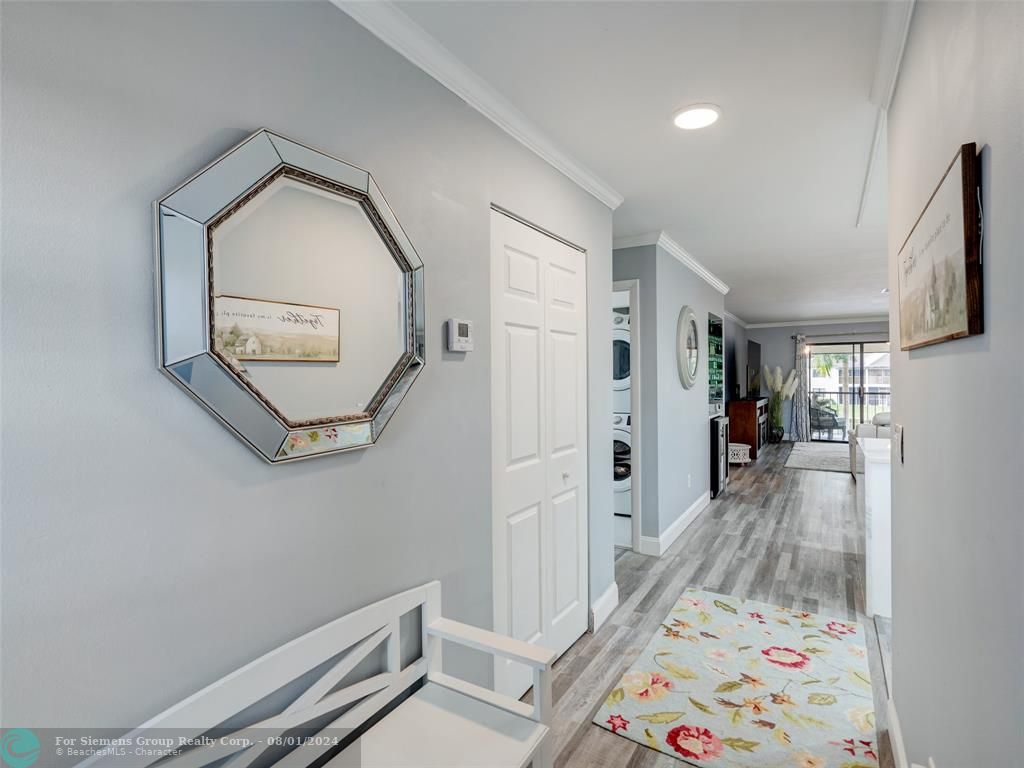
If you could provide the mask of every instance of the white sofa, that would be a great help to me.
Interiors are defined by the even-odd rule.
[[[870,423],[862,423],[849,430],[848,437],[850,460],[850,472],[856,479],[857,471],[857,438],[876,438],[891,439],[891,413],[883,412],[876,415]]]

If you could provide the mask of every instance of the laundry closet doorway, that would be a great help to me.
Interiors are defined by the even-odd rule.
[[[587,369],[586,258],[584,251],[498,210],[491,211],[492,497],[494,631],[564,653],[588,628]],[[511,662],[495,660],[495,690],[518,698],[533,684],[529,668]]]
[[[640,281],[636,279],[614,281],[612,299],[613,366],[613,410],[612,417],[613,439],[613,541],[616,560],[622,551],[627,549],[641,553],[641,390]]]

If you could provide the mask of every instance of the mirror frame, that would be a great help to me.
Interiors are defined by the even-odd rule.
[[[368,447],[376,442],[425,364],[425,336],[423,264],[373,178],[367,171],[262,128],[156,202],[157,322],[160,369],[268,463],[276,464]],[[212,232],[217,225],[282,174],[358,202],[405,276],[405,350],[363,413],[297,422],[288,420],[233,364],[213,347]]]
[[[680,311],[677,323],[677,361],[680,380],[684,389],[690,389],[695,385],[700,363],[700,338],[696,315],[692,308],[684,305]],[[692,372],[689,370],[687,341],[688,329],[692,322],[696,338],[696,363]]]

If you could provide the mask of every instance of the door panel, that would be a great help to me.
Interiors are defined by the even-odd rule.
[[[586,264],[582,253],[500,213],[492,212],[491,275],[493,480],[494,630],[563,652],[587,629]],[[519,698],[533,681],[528,668],[502,661],[495,664],[495,690]]]
[[[541,547],[540,542],[540,505],[534,505],[508,518],[508,561],[523,564],[522,577],[511,581],[509,599],[510,635],[525,642],[535,642],[542,634],[542,608],[540,574]]]
[[[577,603],[580,592],[579,585],[578,562],[575,556],[575,544],[579,536],[579,510],[578,497],[574,489],[552,499],[555,550],[561,552],[566,552],[568,556],[557,558],[555,563],[553,619],[556,623]]]
[[[576,407],[578,367],[577,338],[575,334],[554,333],[550,335],[549,356],[553,391],[565,393],[552,414],[552,434],[551,447],[553,456],[575,449],[579,433]]]
[[[539,264],[536,256],[506,247],[506,286],[508,293],[536,300],[539,299]]]
[[[551,589],[552,610],[548,644],[560,652],[570,646],[587,627],[586,481],[587,477],[586,442],[586,315],[585,256],[576,250],[562,246],[551,251],[547,278],[546,327],[548,334],[548,361],[547,418],[549,430],[548,491],[552,513],[552,538],[554,562]],[[568,534],[576,530],[576,547]]]
[[[548,272],[550,289],[549,296],[552,307],[564,309],[571,311],[575,310],[579,298],[576,289],[578,285],[576,270],[566,265],[552,262]]]
[[[508,466],[530,460],[537,460],[540,455],[540,356],[539,329],[512,325],[506,327],[507,364],[506,368],[507,416],[507,431],[508,437],[507,458]]]

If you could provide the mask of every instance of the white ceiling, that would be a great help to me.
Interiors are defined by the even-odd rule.
[[[725,306],[749,323],[820,318],[875,316],[886,313],[886,167],[884,151],[877,157],[861,226],[855,226],[878,112],[871,100],[886,14],[885,3],[854,2],[434,2],[397,2],[399,8],[536,124],[562,148],[626,197],[613,218],[616,238],[662,230],[731,286]],[[696,102],[712,102],[722,107],[722,119],[709,129],[684,133],[670,123],[675,109]]]

